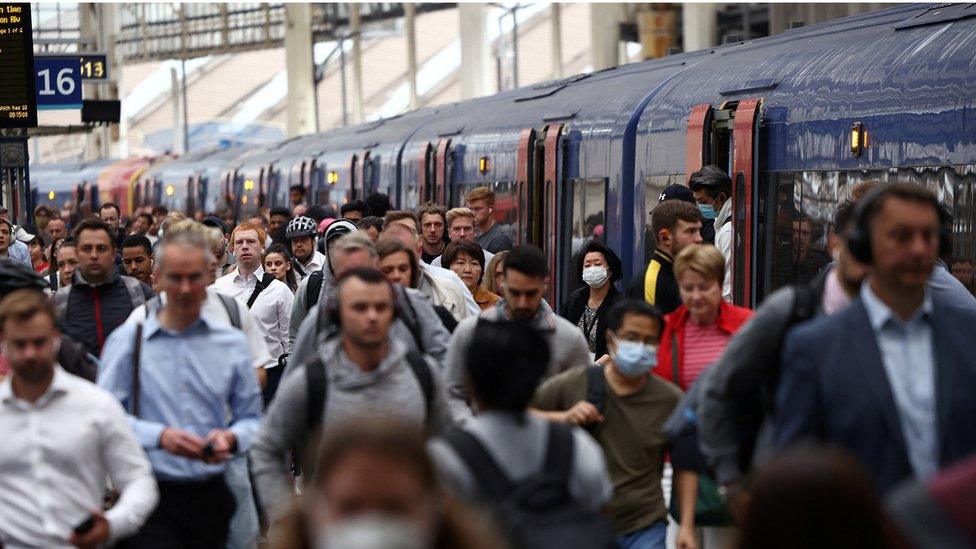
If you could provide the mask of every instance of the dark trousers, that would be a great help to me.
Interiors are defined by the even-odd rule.
[[[229,523],[236,507],[234,498],[221,476],[206,481],[182,483],[159,480],[160,502],[140,531],[134,536],[119,544],[123,548],[156,549],[221,549],[226,547]]]

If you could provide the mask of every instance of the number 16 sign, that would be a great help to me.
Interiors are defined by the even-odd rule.
[[[47,57],[35,56],[34,64],[38,109],[80,109],[82,105],[82,90],[80,69],[78,57]]]

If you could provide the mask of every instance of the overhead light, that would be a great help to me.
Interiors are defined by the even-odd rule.
[[[250,179],[248,179],[244,181],[244,190],[249,191],[253,190],[254,186],[254,181]]]
[[[175,187],[172,185],[168,185],[165,190],[165,194],[168,196],[173,196],[175,193]]]
[[[328,184],[333,185],[337,184],[339,180],[339,175],[338,173],[334,171],[330,171],[327,175],[327,180]]]

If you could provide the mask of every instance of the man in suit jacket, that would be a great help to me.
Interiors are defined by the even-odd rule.
[[[855,229],[847,244],[851,254],[870,267],[869,277],[858,297],[847,310],[802,324],[789,333],[782,351],[783,376],[777,394],[775,442],[779,448],[801,439],[813,438],[839,445],[854,455],[871,477],[880,494],[906,478],[928,479],[943,467],[976,451],[976,398],[976,357],[970,348],[972,326],[976,324],[976,310],[968,304],[960,304],[925,288],[939,254],[942,220],[936,196],[919,186],[895,184],[877,189],[858,204]]]

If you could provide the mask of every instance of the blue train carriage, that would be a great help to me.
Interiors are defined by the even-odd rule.
[[[439,117],[417,131],[405,149],[416,151],[428,150],[433,162],[416,162],[421,199],[430,199],[453,206],[461,205],[466,192],[482,184],[496,191],[495,218],[512,236],[517,243],[531,243],[541,248],[549,259],[552,278],[547,299],[557,309],[579,282],[572,268],[574,254],[590,239],[597,239],[619,251],[627,273],[637,270],[634,264],[635,230],[643,213],[634,208],[633,193],[634,142],[639,114],[656,88],[673,76],[686,62],[669,63],[641,63],[544,83],[461,104],[449,116]],[[413,179],[407,174],[402,183],[409,185]],[[405,174],[415,168],[404,163]]]
[[[849,198],[851,187],[863,181],[910,181],[933,189],[953,215],[953,249],[942,253],[950,262],[969,261],[976,255],[974,194],[976,151],[972,111],[976,98],[976,11],[968,6],[910,5],[794,30],[770,38],[715,49],[669,83],[669,89],[653,99],[641,118],[637,152],[637,201],[648,212],[664,185],[685,180],[704,164],[717,164],[733,176],[734,301],[753,306],[777,287],[810,279],[831,259],[826,244],[838,203]],[[650,231],[644,231],[645,249],[649,249]]]
[[[117,161],[108,159],[93,161],[68,162],[42,165],[34,165],[30,167],[30,176],[31,190],[29,194],[31,202],[27,210],[28,219],[33,219],[33,208],[44,203],[59,211],[68,209],[71,215],[84,217],[94,212],[100,203],[98,181],[100,173]]]

